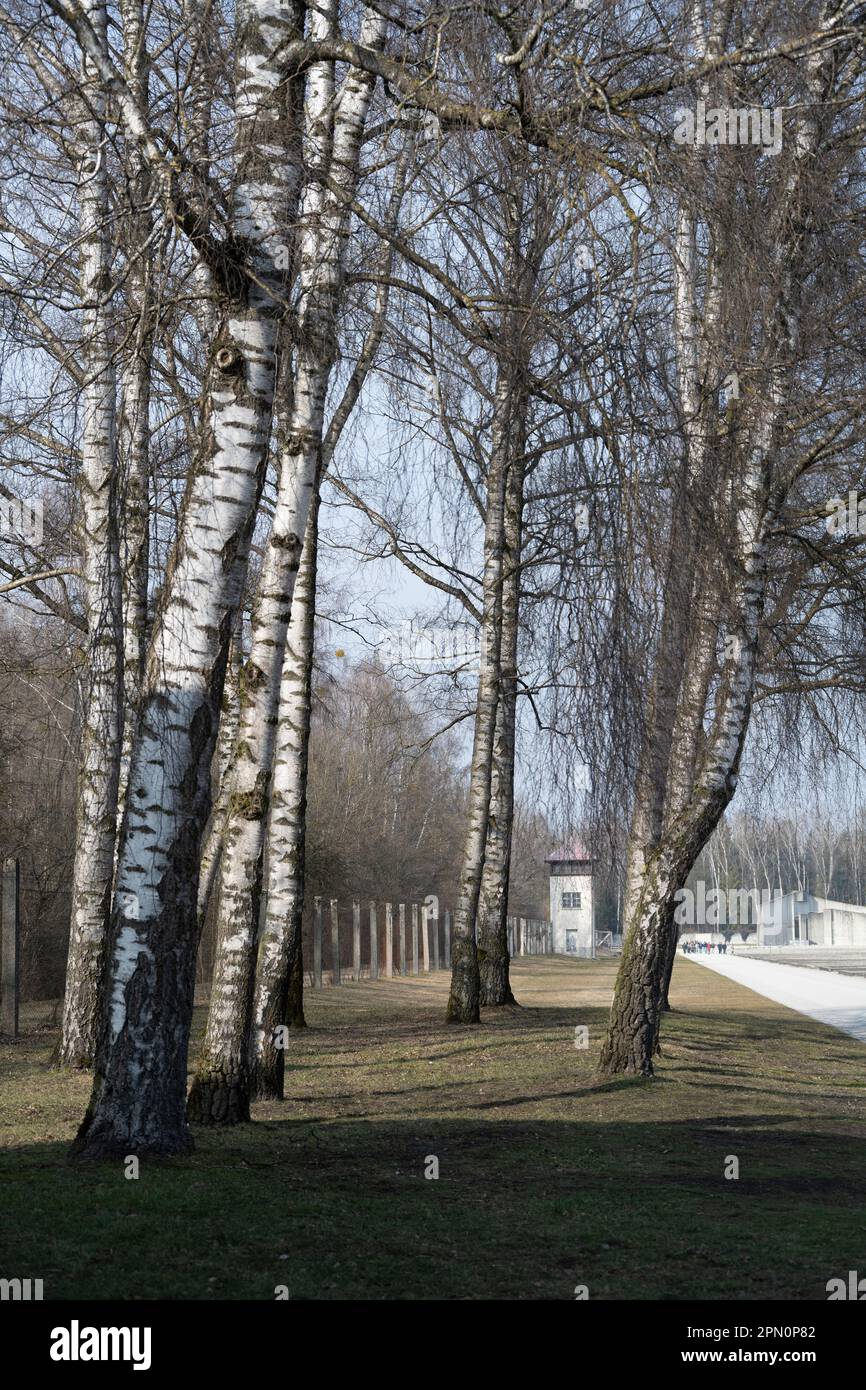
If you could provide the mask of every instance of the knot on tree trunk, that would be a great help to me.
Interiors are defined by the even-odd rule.
[[[215,362],[218,369],[223,375],[237,375],[243,368],[243,357],[240,351],[235,345],[227,344],[219,348],[215,355]]]

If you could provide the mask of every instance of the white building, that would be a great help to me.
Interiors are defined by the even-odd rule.
[[[819,898],[807,893],[791,892],[762,904],[758,924],[758,943],[763,947],[794,945],[847,946],[866,946],[866,907]]]
[[[595,933],[593,887],[593,859],[584,846],[574,843],[547,856],[546,861],[550,867],[550,916],[553,953],[595,957]]]

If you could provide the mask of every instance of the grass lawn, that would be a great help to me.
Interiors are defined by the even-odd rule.
[[[293,1299],[571,1299],[576,1285],[588,1285],[590,1299],[826,1299],[826,1280],[866,1265],[866,1046],[679,959],[657,1079],[598,1084],[595,1069],[617,963],[537,958],[516,964],[513,974],[522,1009],[488,1011],[480,1028],[445,1026],[446,975],[346,985],[307,994],[308,1031],[291,1036],[287,1103],[256,1106],[255,1123],[228,1131],[196,1130],[197,1153],[180,1161],[142,1161],[139,1180],[126,1180],[122,1163],[70,1167],[64,1154],[87,1102],[88,1080],[49,1069],[54,1035],[38,1005],[25,1010],[25,1037],[0,1049],[2,1111],[0,1276],[43,1278],[46,1298],[269,1298],[284,1284]],[[590,1050],[575,1049],[574,1028],[589,1025]],[[723,1177],[728,1155],[739,1159],[739,1180]],[[426,1158],[439,1158],[439,1180],[425,1179]]]

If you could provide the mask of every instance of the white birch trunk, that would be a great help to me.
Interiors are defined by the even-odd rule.
[[[122,819],[136,722],[147,653],[150,501],[150,428],[151,356],[153,349],[151,257],[149,242],[153,222],[149,211],[150,183],[146,153],[138,142],[130,141],[128,151],[131,206],[125,235],[129,260],[128,291],[131,342],[122,368],[118,437],[123,483],[120,544],[123,593],[123,734],[118,801],[118,827]],[[123,0],[122,8],[125,78],[143,110],[149,105],[144,16],[141,0]]]
[[[522,392],[512,442],[512,460],[506,486],[501,616],[501,639],[499,692],[492,750],[490,800],[478,910],[477,931],[481,1005],[500,1006],[515,1002],[510,986],[507,917],[514,801],[514,778],[522,538],[525,468],[519,456],[525,447],[526,396]]]
[[[210,806],[210,769],[229,644],[246,571],[251,533],[264,471],[274,384],[276,335],[283,289],[284,219],[292,179],[299,175],[287,160],[286,120],[278,99],[284,74],[271,56],[295,31],[279,0],[246,0],[239,14],[236,137],[238,175],[234,193],[233,230],[246,249],[250,274],[240,277],[235,298],[222,303],[217,336],[211,345],[207,389],[210,410],[201,452],[193,467],[164,595],[150,646],[118,861],[112,931],[108,1005],[100,1041],[99,1073],[74,1152],[89,1158],[115,1153],[177,1153],[191,1146],[185,1111],[187,1054],[195,972],[199,844]]]
[[[80,756],[70,936],[59,1061],[63,1066],[92,1067],[96,1054],[113,875],[120,752],[122,623],[116,506],[117,494],[114,345],[111,304],[105,300],[111,277],[107,153],[102,117],[105,105],[101,84],[87,59],[82,65],[82,84],[88,115],[82,126],[79,201],[81,249],[82,345],[86,376],[82,397],[83,427],[80,488],[85,596],[88,627],[86,689]],[[102,48],[107,48],[107,13],[101,0],[88,0],[86,11]]]
[[[249,1031],[255,968],[255,944],[260,912],[264,849],[283,659],[306,519],[317,488],[327,392],[336,351],[336,313],[342,282],[349,209],[358,179],[361,138],[374,80],[351,69],[334,104],[332,64],[312,67],[308,79],[306,141],[309,176],[301,206],[299,240],[301,296],[290,419],[282,456],[273,524],[265,554],[254,621],[252,647],[243,680],[240,721],[221,867],[216,963],[206,1035],[189,1102],[189,1117],[201,1123],[235,1123],[249,1118]],[[386,25],[376,16],[368,15],[362,30],[368,47],[382,42]],[[333,21],[330,10],[314,15],[314,38],[320,25],[330,31]],[[327,175],[340,193],[325,187]]]
[[[283,1099],[284,1089],[285,1050],[278,1045],[277,1027],[286,1024],[289,988],[300,953],[305,871],[305,827],[314,637],[318,526],[318,493],[309,513],[301,564],[296,583],[280,691],[279,714],[268,830],[268,878],[280,881],[280,895],[275,899],[269,894],[257,955],[250,1046],[251,1094],[258,1099]]]
[[[318,499],[318,489],[314,491],[300,568],[295,589],[280,692],[279,729],[267,833],[268,860],[279,867],[284,915],[267,914],[258,947],[250,1045],[251,1095],[259,1099],[283,1099],[284,1089],[284,1052],[275,1045],[277,1026],[304,1027],[301,935],[305,872],[305,820],[314,632]],[[387,279],[393,260],[392,247],[386,243],[380,260],[384,279],[376,297],[373,319],[362,353],[331,420],[321,452],[321,470],[324,474],[377,356],[386,322],[389,299]],[[404,194],[411,144],[398,160],[386,226],[395,231]],[[355,944],[359,950],[360,917],[355,913]],[[355,979],[360,967],[356,949]]]
[[[505,502],[509,460],[508,445],[512,430],[518,426],[514,416],[517,392],[509,374],[501,370],[497,382],[486,495],[480,663],[467,809],[468,819],[453,925],[452,948],[452,978],[446,1014],[448,1023],[477,1023],[480,1018],[480,982],[476,935],[476,922],[489,817],[493,754],[501,676],[502,602]]]

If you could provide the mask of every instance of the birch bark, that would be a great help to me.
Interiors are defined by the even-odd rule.
[[[516,394],[510,373],[500,369],[496,388],[486,495],[479,674],[468,799],[468,824],[453,922],[452,945],[452,978],[446,1014],[448,1023],[476,1023],[480,1021],[480,980],[476,933],[476,925],[489,817],[493,756],[501,678],[502,613],[505,501],[512,439],[520,424],[515,417]]]
[[[86,1158],[122,1153],[175,1153],[191,1147],[185,1109],[187,1053],[195,971],[199,843],[210,803],[210,769],[230,638],[242,592],[256,507],[263,477],[273,393],[277,326],[283,299],[284,219],[292,179],[299,176],[287,158],[287,112],[282,70],[273,55],[294,33],[294,18],[275,0],[246,0],[238,14],[238,69],[236,89],[236,181],[233,198],[233,232],[245,255],[244,270],[221,294],[216,335],[210,346],[206,391],[210,409],[201,449],[190,474],[179,530],[149,651],[118,861],[111,929],[111,962],[93,1097],[72,1151]]]
[[[515,1003],[510,985],[507,918],[514,798],[514,775],[522,537],[524,466],[521,461],[526,435],[524,422],[514,441],[515,457],[509,472],[504,513],[504,541],[499,694],[492,751],[490,800],[478,910],[478,954],[481,1004],[488,1007]],[[526,400],[518,408],[525,422]]]
[[[112,887],[121,735],[122,623],[117,518],[116,399],[112,306],[107,297],[111,275],[111,253],[108,155],[104,122],[105,100],[102,84],[89,59],[82,60],[83,107],[80,140],[79,214],[81,249],[82,348],[86,374],[82,397],[83,424],[80,487],[85,598],[88,630],[83,727],[80,754],[70,936],[59,1061],[63,1065],[81,1068],[92,1067],[97,1047],[98,1025]],[[103,0],[88,0],[86,11],[102,51],[107,49],[107,11]]]
[[[121,534],[120,539],[123,598],[123,732],[118,799],[118,826],[122,820],[136,721],[147,653],[150,503],[150,446],[151,354],[153,350],[151,259],[152,218],[148,208],[150,197],[149,165],[140,141],[129,140],[129,190],[132,201],[125,233],[130,263],[128,278],[129,312],[135,323],[122,371],[118,436],[123,482]],[[141,0],[124,0],[121,6],[123,29],[124,71],[128,85],[143,111],[148,108],[148,78],[145,22]]]
[[[282,674],[271,805],[267,830],[268,860],[267,878],[270,884],[272,861],[278,868],[283,916],[267,911],[256,955],[256,976],[250,1038],[251,1095],[259,1099],[283,1099],[284,1090],[285,1051],[277,1046],[279,1025],[304,1027],[301,931],[305,888],[305,819],[311,708],[319,497],[318,484],[314,492],[294,599]],[[357,363],[329,425],[321,453],[320,473],[325,474],[378,353],[385,327],[389,301],[388,277],[393,263],[393,248],[386,242],[381,255],[382,283],[378,289],[371,327]],[[399,158],[385,226],[391,231],[396,230],[412,148],[411,141]]]
[[[341,289],[350,204],[358,181],[361,138],[375,80],[351,69],[335,102],[332,63],[311,67],[308,79],[305,143],[308,173],[299,218],[299,265],[301,300],[297,321],[295,367],[289,425],[280,461],[280,473],[274,519],[262,569],[250,656],[244,672],[238,740],[234,760],[221,868],[216,962],[207,1029],[189,1101],[189,1117],[201,1123],[235,1123],[249,1118],[249,1030],[255,972],[255,944],[260,912],[264,852],[283,660],[306,520],[317,490],[326,396],[336,349],[336,313]],[[382,45],[385,21],[367,11],[361,35],[368,48]],[[333,6],[313,14],[313,38],[330,36],[336,19]]]
[[[286,1023],[291,982],[297,993],[305,876],[305,827],[314,640],[319,497],[316,490],[310,510],[296,585],[281,682],[272,794],[268,827],[268,879],[280,877],[281,893],[277,901],[281,915],[277,917],[269,891],[262,932],[256,956],[252,1025],[244,1040],[250,1048],[251,1093],[258,1099],[283,1099],[284,1089],[285,1049],[279,1045],[278,1027]],[[292,1008],[297,1018],[298,1002],[296,998]]]

